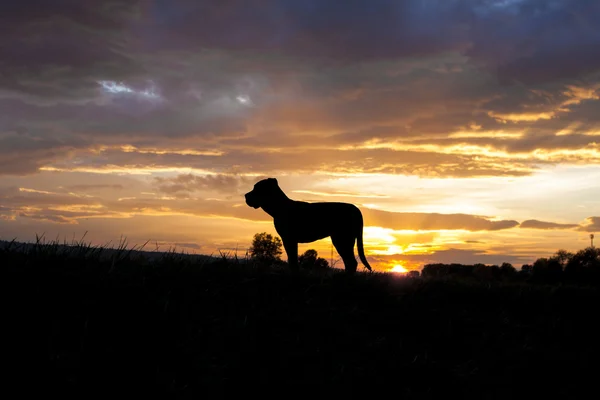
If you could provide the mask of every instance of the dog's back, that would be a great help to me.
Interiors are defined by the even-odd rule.
[[[319,239],[313,239],[318,236],[320,239],[329,236],[334,236],[338,234],[345,235],[362,233],[362,215],[359,209],[355,206],[348,203],[334,202],[326,202],[310,203],[298,201],[294,201],[293,213],[289,217],[294,220],[293,224],[300,242],[309,242]]]

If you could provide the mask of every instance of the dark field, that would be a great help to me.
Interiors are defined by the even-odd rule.
[[[171,253],[150,263],[121,250],[106,258],[84,246],[63,254],[50,247],[37,246],[25,252],[0,249],[1,283],[3,298],[4,361],[3,375],[23,394],[32,390],[87,398],[96,395],[171,398],[221,397],[228,393],[272,393],[284,398],[308,391],[316,398],[329,392],[368,389],[371,394],[420,398],[445,398],[458,393],[471,398],[505,398],[549,395],[581,399],[589,389],[594,394],[598,370],[600,328],[597,320],[600,290],[578,286],[480,282],[455,279],[403,278],[386,274],[358,274],[352,278],[339,271],[290,273],[282,266],[265,267],[228,260],[194,260]]]

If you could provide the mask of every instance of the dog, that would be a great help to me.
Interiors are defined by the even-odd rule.
[[[327,237],[331,237],[332,242],[343,261],[346,273],[355,273],[358,265],[354,255],[354,245],[356,239],[359,258],[368,270],[373,271],[364,254],[363,241],[363,219],[361,211],[354,204],[335,202],[327,202],[311,203],[292,200],[283,192],[275,178],[267,178],[255,183],[253,190],[245,194],[246,205],[256,209],[261,208],[268,214],[274,218],[274,226],[281,238],[288,257],[288,262],[293,270],[298,270],[298,243],[309,243]]]

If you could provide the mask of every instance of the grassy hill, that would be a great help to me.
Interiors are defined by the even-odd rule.
[[[440,397],[458,394],[473,398],[504,398],[520,395],[560,395],[574,399],[594,387],[599,351],[600,329],[596,320],[600,290],[578,286],[494,283],[446,279],[408,278],[378,273],[349,276],[340,271],[290,273],[284,266],[268,266],[223,259],[203,259],[168,253],[152,259],[120,249],[108,256],[83,244],[67,250],[33,245],[25,251],[0,245],[0,289],[4,297],[3,326],[9,337],[4,343],[5,376],[23,392],[42,389],[46,394],[74,395],[81,399],[96,395],[130,394],[136,396],[194,398],[206,393],[275,393],[288,398],[302,391],[346,391],[367,388],[372,394],[382,392],[410,398]]]

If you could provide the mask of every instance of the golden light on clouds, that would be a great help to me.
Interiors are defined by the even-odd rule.
[[[511,139],[517,139],[523,137],[524,134],[521,132],[509,132],[500,130],[498,131],[482,131],[475,130],[471,131],[464,131],[454,132],[447,135],[447,137],[452,138],[493,138],[500,139],[504,138]]]
[[[312,195],[327,197],[343,197],[366,198],[380,198],[382,199],[389,198],[391,197],[386,195],[370,194],[363,194],[346,192],[342,192],[338,191],[329,193],[328,192],[324,192],[305,190],[294,190],[293,193],[305,194]]]
[[[543,112],[535,113],[531,112],[525,113],[516,113],[502,114],[493,112],[489,112],[488,115],[493,118],[501,122],[533,122],[541,120],[548,120],[556,117],[556,111],[550,111],[548,112]]]
[[[182,149],[169,149],[143,148],[138,148],[129,144],[124,146],[118,146],[113,148],[128,153],[152,154],[161,155],[169,154],[182,155],[209,156],[218,156],[223,155],[223,151],[217,150],[204,150]],[[106,151],[112,148],[106,147],[99,152]]]
[[[597,93],[600,89],[600,84],[595,84],[586,87],[571,85],[566,85],[567,90],[562,93],[566,96],[570,98],[562,103],[564,106],[569,105],[577,105],[586,100],[600,100],[600,95]]]

